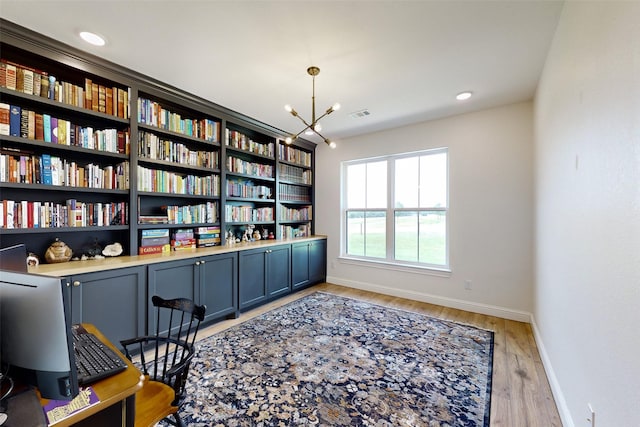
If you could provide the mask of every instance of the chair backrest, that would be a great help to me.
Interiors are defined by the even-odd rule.
[[[162,382],[172,387],[175,393],[174,405],[178,407],[184,396],[184,391],[190,363],[194,353],[194,345],[200,324],[204,318],[206,306],[198,306],[191,299],[179,298],[166,300],[158,296],[152,296],[152,302],[156,310],[156,317],[155,334],[130,340],[122,341],[127,356],[131,359],[130,352],[131,347],[135,346],[140,355],[141,369],[145,375],[148,375],[150,380]]]

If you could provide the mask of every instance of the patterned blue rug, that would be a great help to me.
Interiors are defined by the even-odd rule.
[[[307,425],[330,426],[488,426],[491,391],[493,332],[343,297],[317,292],[240,324],[199,342],[189,375],[187,396],[180,413],[187,426],[292,426]]]

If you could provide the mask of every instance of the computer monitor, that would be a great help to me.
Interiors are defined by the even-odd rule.
[[[1,270],[0,275],[0,366],[8,368],[9,377],[37,387],[44,398],[63,400],[70,400],[79,393],[70,315],[70,291],[64,279],[20,272]]]
[[[0,248],[0,270],[6,270],[22,272],[27,272],[28,269],[26,260],[27,256],[26,248],[24,244],[19,244],[5,248]]]

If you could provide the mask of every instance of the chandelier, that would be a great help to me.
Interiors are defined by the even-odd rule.
[[[320,134],[321,128],[319,121],[326,116],[339,109],[341,104],[336,103],[325,111],[320,117],[316,118],[315,101],[315,77],[319,74],[320,70],[319,67],[311,66],[307,68],[307,72],[312,78],[312,111],[311,124],[305,120],[289,105],[285,105],[285,110],[302,121],[306,127],[296,134],[290,136],[285,139],[286,144],[290,144],[302,134],[303,132],[308,135],[313,135],[314,133],[323,139],[326,144],[331,148],[335,148],[336,146],[335,142],[331,141]]]

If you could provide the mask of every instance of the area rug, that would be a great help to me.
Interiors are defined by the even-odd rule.
[[[489,426],[493,338],[492,332],[397,309],[393,309],[354,299],[316,292],[200,341],[189,375],[186,400],[179,413],[187,426],[289,426],[308,425],[331,426]]]

